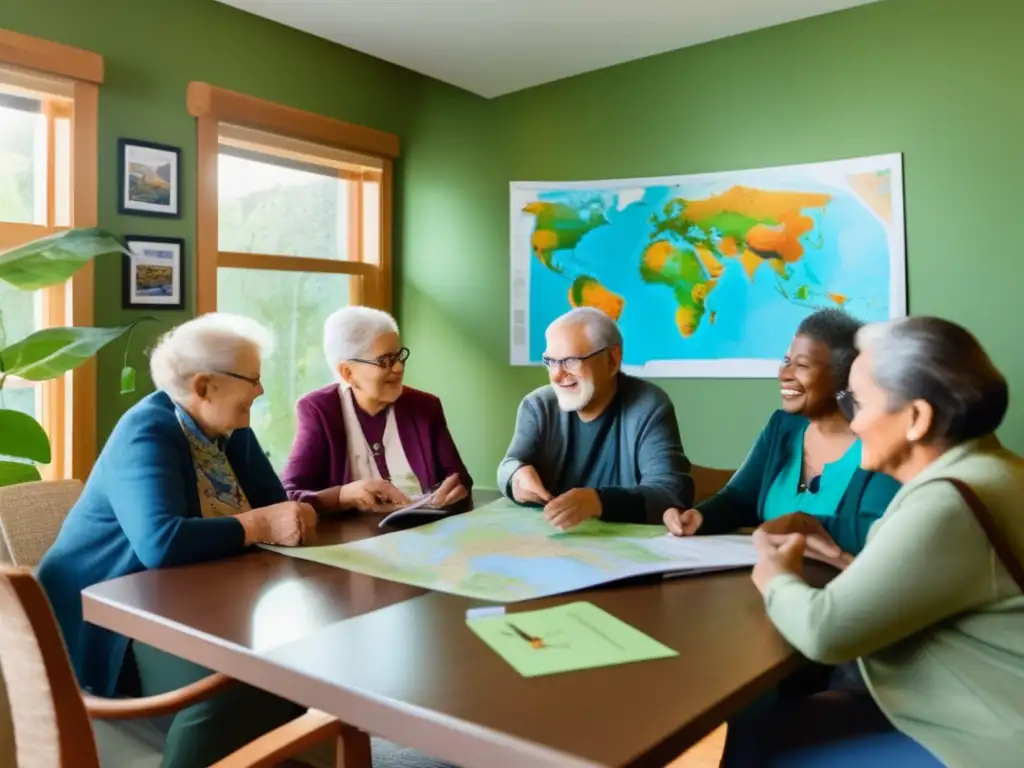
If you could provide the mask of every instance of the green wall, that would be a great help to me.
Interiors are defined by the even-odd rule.
[[[194,241],[194,195],[186,178],[183,219],[171,222],[116,215],[116,140],[120,135],[182,145],[186,173],[194,168],[194,124],[183,106],[187,81],[200,80],[400,134],[404,153],[396,168],[396,293],[399,318],[413,354],[409,380],[442,396],[453,432],[478,484],[491,487],[523,393],[545,380],[542,371],[508,367],[508,181],[512,179],[584,179],[665,175],[809,162],[896,151],[904,152],[911,310],[948,316],[974,330],[1015,385],[1024,381],[1024,357],[1016,354],[1015,325],[1021,272],[1015,235],[1024,115],[1018,93],[1024,54],[1013,34],[1024,27],[1024,4],[1013,0],[893,0],[642,60],[488,101],[376,60],[206,0],[90,0],[87,16],[75,0],[32,0],[0,9],[0,26],[94,50],[106,56],[108,77],[101,94],[100,223],[116,232],[176,235]],[[778,399],[772,381],[661,381],[674,398],[688,454],[702,464],[735,467]],[[131,400],[116,395],[117,353],[101,358],[100,428],[102,438]],[[121,322],[118,265],[106,264],[98,269],[97,321],[108,324]],[[1014,407],[1002,433],[1011,447],[1024,451],[1024,412]],[[164,314],[161,329],[187,316]]]
[[[1013,230],[1020,219],[1024,109],[1019,93],[1024,51],[1017,37],[1024,24],[1024,4],[1016,0],[889,0],[876,4],[646,59],[524,91],[487,104],[493,132],[484,141],[501,160],[487,171],[499,178],[471,176],[467,191],[450,186],[439,171],[434,207],[417,210],[410,227],[434,241],[416,246],[435,255],[436,271],[426,262],[407,277],[402,307],[406,330],[415,323],[446,330],[429,348],[432,357],[446,362],[429,380],[447,404],[474,403],[473,422],[458,433],[461,448],[473,457],[472,470],[489,483],[510,431],[518,396],[544,378],[539,372],[507,367],[508,267],[506,181],[617,178],[705,172],[827,160],[900,151],[904,153],[911,312],[943,315],[972,328],[1013,383],[1014,399],[1021,394],[1024,378],[1018,323],[1024,268]],[[693,461],[714,466],[736,467],[779,398],[774,381],[661,380],[676,402],[684,443]],[[1013,449],[1024,450],[1024,409],[1013,408],[1001,435]],[[438,210],[445,205],[458,216],[458,229]],[[456,129],[456,120],[436,119],[437,130]],[[455,321],[466,323],[457,337]]]

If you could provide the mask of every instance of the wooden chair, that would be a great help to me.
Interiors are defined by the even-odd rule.
[[[137,699],[103,699],[80,692],[54,616],[42,588],[28,569],[0,566],[0,663],[11,700],[18,768],[101,768],[89,717],[114,720],[166,715],[203,700],[232,684],[230,679],[219,673],[167,694]],[[369,764],[365,738],[343,739],[347,734],[358,735],[349,727],[320,711],[313,710],[264,736],[217,763],[213,768],[236,768],[278,765],[320,742],[332,738],[338,741],[336,766]]]
[[[691,472],[694,481],[695,489],[694,505],[699,503],[714,495],[723,488],[731,478],[735,471],[705,467],[698,465],[692,465]]]
[[[0,564],[35,567],[55,539],[70,509],[80,496],[83,486],[79,480],[33,482],[0,488]],[[0,673],[0,766],[14,766],[14,745],[13,728],[4,680]]]

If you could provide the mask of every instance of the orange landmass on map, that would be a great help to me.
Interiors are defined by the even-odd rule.
[[[830,194],[816,193],[760,190],[743,186],[735,186],[723,193],[703,200],[688,200],[686,204],[686,216],[699,224],[702,220],[726,213],[737,213],[754,219],[781,221],[786,215],[799,215],[803,209],[824,207],[831,199]]]

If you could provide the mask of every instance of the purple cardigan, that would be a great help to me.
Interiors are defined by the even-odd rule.
[[[282,474],[282,482],[290,499],[315,503],[315,494],[320,490],[349,483],[352,479],[348,461],[345,427],[337,383],[309,393],[297,402],[297,429],[290,455]],[[453,473],[459,473],[468,492],[472,490],[472,479],[461,459],[447,426],[441,402],[436,396],[404,386],[403,392],[394,405],[396,427],[410,467],[424,488],[436,486]]]

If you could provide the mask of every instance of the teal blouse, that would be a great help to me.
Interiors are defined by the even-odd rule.
[[[696,505],[704,517],[699,533],[703,535],[725,534],[746,527],[756,527],[769,517],[769,497],[781,473],[791,472],[791,482],[780,485],[778,493],[789,493],[788,497],[772,502],[774,516],[795,511],[805,511],[815,516],[844,551],[853,554],[860,553],[872,524],[883,514],[900,485],[887,475],[867,471],[855,465],[860,455],[859,445],[831,467],[828,478],[822,477],[823,489],[832,500],[828,502],[825,496],[814,501],[815,506],[828,507],[828,514],[800,508],[796,490],[802,458],[793,456],[793,446],[802,447],[803,435],[809,423],[805,417],[777,410],[759,435],[747,458],[726,486],[718,493]]]
[[[792,432],[785,460],[779,472],[771,483],[765,503],[763,518],[768,520],[795,512],[802,512],[818,517],[834,517],[860,463],[861,453],[861,444],[859,440],[855,441],[841,458],[824,466],[816,490],[799,491],[803,464],[803,445],[806,428]]]

